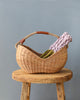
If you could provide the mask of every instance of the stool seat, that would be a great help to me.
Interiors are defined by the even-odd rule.
[[[72,71],[66,68],[63,68],[60,72],[52,74],[29,74],[20,69],[13,72],[12,74],[12,78],[17,81],[31,83],[60,83],[70,80],[72,77]]]

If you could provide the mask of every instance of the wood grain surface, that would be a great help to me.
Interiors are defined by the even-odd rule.
[[[22,70],[21,69],[17,70],[12,73],[12,79],[16,80],[17,81],[23,82],[34,83],[60,83],[70,80],[72,77],[72,71],[66,68],[63,68],[60,72],[52,74],[28,74]]]
[[[21,96],[21,100],[30,100],[30,88],[31,84],[27,83],[23,83],[22,86]]]
[[[57,94],[58,100],[65,100],[65,96],[64,85],[63,83],[58,83],[56,84],[57,90]]]

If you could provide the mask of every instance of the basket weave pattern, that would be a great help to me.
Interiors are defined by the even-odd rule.
[[[63,68],[66,63],[67,57],[67,48],[65,47],[60,50],[60,51],[55,54],[54,54],[49,57],[45,59],[41,58],[37,55],[27,48],[23,47],[25,46],[19,45],[17,49],[16,55],[16,59],[18,64],[25,72],[30,73],[54,73],[59,71]]]

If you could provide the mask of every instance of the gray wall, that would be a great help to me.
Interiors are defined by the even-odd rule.
[[[80,74],[80,0],[0,0],[0,100],[20,100],[21,88],[21,86],[22,84],[13,80],[12,79],[11,77],[12,71],[19,69],[19,68],[16,62],[16,50],[14,47],[15,43],[21,39],[25,36],[32,32],[37,31],[48,31],[54,33],[58,35],[62,35],[62,33],[66,31],[70,33],[73,39],[73,42],[69,44],[68,55],[68,59],[67,63],[65,67],[71,69],[73,72],[73,79],[70,81],[65,83],[65,88],[66,100],[79,100],[80,98]],[[31,100],[57,100],[56,89],[56,85],[54,84],[32,84],[31,91]],[[42,35],[36,35],[30,38],[26,41],[26,45],[30,46],[30,47],[39,52],[45,51],[56,39],[54,37]]]

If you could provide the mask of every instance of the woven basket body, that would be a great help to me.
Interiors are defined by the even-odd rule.
[[[28,73],[53,73],[58,72],[63,68],[66,63],[67,59],[67,47],[66,46],[59,51],[54,54],[53,54],[47,58],[45,59],[39,57],[40,54],[28,47],[23,45],[24,44],[19,44],[21,45],[18,45],[16,52],[16,59],[18,64],[21,68],[23,70]]]

